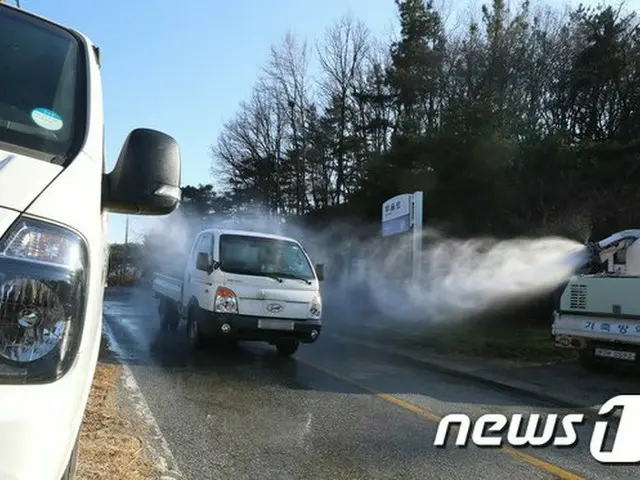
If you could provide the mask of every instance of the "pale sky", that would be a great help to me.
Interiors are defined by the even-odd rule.
[[[224,122],[233,117],[239,103],[248,97],[252,87],[268,57],[270,45],[279,42],[288,30],[315,43],[342,14],[350,13],[364,21],[375,36],[391,38],[397,30],[397,16],[394,0],[247,0],[243,1],[195,0],[180,2],[166,0],[110,1],[103,2],[75,0],[21,0],[21,7],[83,32],[101,47],[108,163],[111,169],[129,130],[143,126],[162,130],[176,138],[182,150],[182,184],[217,183],[211,176],[209,149],[216,139]],[[122,242],[124,238],[124,216],[110,215],[109,242]],[[134,239],[151,225],[153,218],[131,217],[130,239]],[[455,2],[455,8],[449,7],[448,25],[456,23],[456,18],[470,9],[471,3]],[[640,0],[626,2],[627,8],[639,10]],[[546,3],[556,6],[579,3],[554,0]],[[474,2],[478,7],[484,2]]]

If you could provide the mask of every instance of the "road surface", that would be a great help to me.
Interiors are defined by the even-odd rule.
[[[459,448],[452,445],[442,449],[433,446],[439,418],[449,413],[468,413],[473,419],[484,413],[565,413],[539,402],[438,373],[371,348],[353,344],[332,333],[331,318],[325,319],[328,329],[316,344],[300,347],[294,359],[281,359],[269,345],[244,344],[228,351],[190,352],[182,323],[178,332],[160,333],[156,303],[150,290],[135,288],[109,288],[105,298],[105,322],[118,348],[119,360],[128,365],[184,477],[193,480],[216,479],[488,479],[619,479],[640,477],[640,466],[603,466],[590,457],[588,447],[592,424],[578,429],[580,443],[574,448],[513,449]]]

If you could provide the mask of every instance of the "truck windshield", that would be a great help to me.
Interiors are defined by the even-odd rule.
[[[78,149],[84,135],[84,117],[86,109],[84,60],[80,43],[76,37],[69,32],[48,22],[7,6],[0,6],[0,97],[0,148],[46,160],[62,163]]]
[[[312,268],[301,247],[296,242],[268,238],[239,235],[223,234],[220,238],[220,258],[221,268],[224,272],[260,276],[274,276],[286,278],[299,278],[307,280],[315,279]]]

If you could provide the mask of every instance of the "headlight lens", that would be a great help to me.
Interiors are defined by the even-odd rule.
[[[228,288],[224,287],[218,287],[215,297],[214,302],[214,311],[221,313],[238,313],[238,302],[237,297],[234,291]]]
[[[22,216],[0,240],[0,383],[15,383],[42,382],[54,380],[64,374],[71,364],[79,346],[85,307],[85,293],[88,255],[85,243],[78,235],[65,228]]]
[[[317,293],[310,303],[308,318],[316,320],[320,319],[322,315],[322,302],[320,297]]]

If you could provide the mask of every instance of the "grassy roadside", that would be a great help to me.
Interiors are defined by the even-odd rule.
[[[551,362],[567,360],[573,358],[573,353],[569,351],[555,347],[550,331],[550,327],[530,326],[517,326],[503,327],[497,326],[490,329],[486,327],[446,328],[439,328],[433,327],[424,332],[420,339],[421,346],[430,348],[439,353],[446,353],[522,361],[541,362]]]
[[[117,387],[122,371],[120,364],[108,363],[103,360],[98,362],[80,436],[77,471],[76,475],[79,480],[145,480],[154,477],[156,471],[150,461],[145,458],[141,439],[133,433],[131,424],[119,411],[117,397]],[[103,338],[103,356],[106,351]]]
[[[525,326],[514,324],[506,325],[462,324],[453,326],[426,326],[410,328],[395,329],[389,326],[380,327],[375,335],[387,343],[403,348],[425,349],[437,353],[531,362],[552,362],[565,361],[575,358],[573,352],[554,347],[550,326]]]

